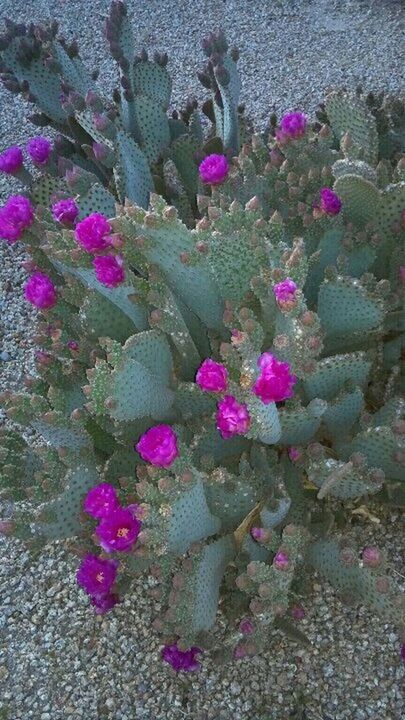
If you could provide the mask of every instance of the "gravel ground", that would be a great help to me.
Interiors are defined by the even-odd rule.
[[[156,610],[148,596],[148,583],[141,579],[134,589],[134,596],[102,620],[94,616],[74,580],[75,561],[61,544],[55,544],[31,564],[22,545],[0,538],[0,720],[133,720],[139,718],[162,720],[287,720],[291,711],[305,706],[307,714],[293,716],[314,720],[394,720],[403,717],[404,699],[399,689],[402,670],[398,655],[399,645],[395,630],[362,610],[342,606],[330,588],[316,585],[302,625],[312,644],[304,650],[278,636],[263,656],[219,669],[206,660],[201,674],[181,680],[159,662],[157,639],[149,629]],[[281,112],[294,108],[312,111],[328,87],[364,85],[366,89],[404,90],[399,73],[405,20],[404,1],[388,0],[361,2],[357,0],[242,0],[148,0],[135,15],[140,46],[168,51],[174,80],[174,105],[201,91],[194,75],[202,60],[200,38],[213,27],[224,26],[230,41],[240,47],[243,99],[257,126],[264,126],[271,110]],[[20,298],[23,250],[1,246],[0,279],[1,283],[0,388],[20,387],[24,374],[32,368],[34,314]],[[19,20],[58,18],[65,35],[79,34],[82,54],[92,67],[100,66],[104,85],[114,87],[115,67],[107,58],[100,27],[109,0],[30,0],[1,0],[1,14]],[[353,529],[361,544],[380,543],[387,551],[395,578],[402,565],[398,539],[404,535],[399,516],[382,512],[380,526],[362,522]],[[2,144],[24,141],[32,129],[26,118],[27,107],[0,88]],[[10,183],[4,176],[0,178],[0,196],[4,200],[10,192]]]

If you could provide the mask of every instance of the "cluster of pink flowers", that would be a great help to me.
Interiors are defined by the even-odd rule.
[[[167,645],[162,649],[161,654],[162,659],[173,667],[176,672],[182,671],[189,672],[198,671],[201,667],[201,663],[196,659],[197,655],[202,653],[201,649],[197,647],[192,647],[185,651],[181,651],[176,644]]]
[[[34,306],[42,310],[51,308],[57,303],[57,292],[54,284],[50,277],[39,271],[33,274],[25,285],[24,288],[24,294],[26,299]]]
[[[200,178],[204,184],[217,185],[223,183],[229,171],[229,164],[225,155],[221,154],[210,154],[200,163],[199,170]]]
[[[296,377],[291,374],[289,364],[281,362],[270,353],[263,353],[257,362],[261,372],[252,389],[253,393],[257,395],[265,404],[272,402],[280,402],[293,396],[293,387],[296,382]],[[251,420],[247,405],[239,402],[233,395],[227,394],[218,401],[216,417],[217,428],[224,439],[240,434],[245,434],[249,431]],[[196,382],[204,392],[223,393],[228,390],[228,371],[224,365],[208,358],[201,365],[196,374]],[[288,290],[295,289],[295,283],[288,279],[288,287],[283,286],[279,292],[284,297]]]
[[[28,141],[26,148],[28,154],[34,164],[38,167],[44,166],[48,163],[52,150],[52,144],[50,140],[42,136],[36,136]],[[23,153],[20,147],[16,146],[11,146],[0,154],[0,171],[8,174],[15,175],[22,169],[24,161]]]
[[[29,199],[22,195],[16,195],[10,197],[2,208],[0,208],[0,237],[5,240],[10,244],[15,243],[20,238],[22,234],[34,221],[34,210]]]
[[[279,129],[276,132],[276,139],[281,144],[285,144],[290,141],[303,137],[305,133],[307,125],[307,116],[301,112],[292,112],[284,115],[281,120]]]
[[[121,506],[115,488],[108,483],[101,483],[93,488],[88,492],[84,502],[83,508],[86,513],[100,522],[95,531],[101,546],[105,552],[127,552],[131,550],[139,535],[141,528],[141,522],[139,518],[139,509],[138,505]],[[110,591],[117,575],[118,561],[105,559],[89,554],[83,559],[77,574],[77,581],[91,597],[92,603],[98,613],[104,613],[111,609],[118,601],[118,596]]]
[[[164,424],[160,424],[152,427],[142,435],[135,448],[144,461],[156,466],[167,468],[171,466],[174,461],[179,455],[176,432],[168,425]]]

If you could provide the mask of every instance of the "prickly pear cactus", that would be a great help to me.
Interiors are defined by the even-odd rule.
[[[402,104],[384,102],[386,123],[369,98],[333,92],[323,108],[323,125],[310,125],[303,113],[288,113],[262,136],[249,131],[239,108],[238,52],[229,50],[223,33],[212,33],[202,44],[208,61],[199,79],[212,95],[203,108],[212,125],[202,120],[195,102],[169,117],[171,82],[165,53],[150,58],[137,45],[125,4],[114,0],[106,24],[106,36],[119,69],[120,88],[109,101],[79,59],[77,47],[58,39],[58,26],[23,26],[8,22],[0,44],[3,83],[40,107],[32,121],[59,133],[53,143],[42,144],[43,159],[29,151],[37,170],[34,182],[18,155],[6,149],[1,164],[26,186],[0,210],[0,235],[10,243],[23,239],[32,257],[32,274],[25,287],[25,298],[43,312],[38,327],[37,373],[19,393],[5,392],[1,398],[9,418],[20,426],[30,426],[42,440],[31,447],[14,427],[0,434],[0,493],[12,504],[13,512],[0,526],[36,549],[57,538],[69,539],[81,558],[78,581],[99,613],[113,608],[138,572],[149,572],[155,579],[154,595],[160,598],[161,612],[153,624],[167,646],[163,655],[177,669],[196,669],[195,653],[217,645],[216,620],[219,606],[227,622],[227,635],[220,643],[222,656],[240,658],[260,651],[276,628],[289,628],[297,596],[304,593],[303,577],[315,568],[344,594],[369,605],[388,620],[401,621],[401,607],[380,550],[366,547],[361,554],[341,541],[343,508],[347,507],[347,527],[357,502],[404,503],[405,472],[404,374],[405,176],[400,141]]]

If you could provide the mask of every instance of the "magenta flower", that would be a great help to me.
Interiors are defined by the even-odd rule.
[[[290,368],[289,363],[279,361],[275,356],[268,352],[261,354],[258,360],[258,365],[261,369],[261,373],[253,386],[252,391],[261,399],[264,404],[268,404],[272,402],[280,402],[293,396],[293,387],[297,380],[295,376],[290,373]]]
[[[266,543],[270,541],[271,535],[271,531],[265,528],[261,527],[252,527],[250,531],[251,536],[256,542],[261,543]]]
[[[76,352],[79,350],[79,346],[78,342],[73,340],[70,340],[67,342],[67,346],[71,351]]]
[[[280,123],[280,128],[283,138],[296,139],[302,137],[305,133],[307,122],[307,118],[305,114],[301,112],[291,112],[293,113],[288,113],[283,116]]]
[[[70,225],[74,223],[79,213],[79,209],[73,198],[66,198],[68,199],[63,199],[54,203],[51,208],[52,214],[55,220],[60,223],[66,225]]]
[[[376,567],[380,565],[381,561],[381,553],[377,547],[369,546],[370,547],[365,547],[362,553],[362,557],[364,564],[369,567]]]
[[[297,447],[291,446],[288,449],[288,455],[291,461],[295,462],[299,460],[301,456],[301,452],[300,451]]]
[[[298,605],[294,605],[291,609],[291,615],[294,619],[298,620],[302,620],[305,616],[305,610],[302,606],[303,605]]]
[[[320,208],[325,214],[333,216],[339,214],[342,206],[342,202],[338,196],[334,191],[327,187],[320,189]]]
[[[141,528],[141,523],[128,508],[118,508],[111,511],[107,516],[103,517],[96,529],[96,534],[99,538],[101,547],[107,552],[117,551],[122,552],[129,551],[137,539]]]
[[[98,162],[103,162],[109,154],[109,150],[107,146],[103,143],[95,142],[93,142],[92,147],[95,158]]]
[[[227,158],[221,154],[210,154],[199,164],[199,172],[202,183],[214,185],[221,184],[225,179],[229,170],[229,166]]]
[[[289,567],[289,560],[288,555],[284,552],[280,551],[279,550],[274,557],[273,562],[274,567],[275,567],[280,570],[287,570]]]
[[[18,172],[21,168],[23,164],[23,155],[21,149],[17,146],[12,146],[0,153],[0,171],[9,174],[14,174]]]
[[[49,159],[52,149],[52,144],[50,140],[42,136],[31,138],[27,144],[27,151],[31,159],[35,165],[42,166],[46,165]]]
[[[104,614],[113,608],[119,601],[119,597],[117,594],[109,593],[100,595],[96,595],[91,598],[91,601],[96,610],[96,614]]]
[[[243,618],[240,623],[239,626],[239,630],[242,634],[247,635],[252,634],[254,631],[254,625],[252,621],[248,618]]]
[[[6,240],[11,244],[17,241],[21,236],[24,230],[32,224],[34,219],[34,212],[33,207],[29,199],[22,195],[11,196],[0,210],[0,237]]]
[[[169,646],[167,645],[162,649],[161,654],[162,659],[173,667],[176,672],[182,671],[189,672],[198,671],[201,667],[201,663],[196,660],[196,656],[202,653],[201,649],[197,647],[192,647],[188,650],[184,651],[179,650],[176,643]]]
[[[238,434],[246,434],[249,429],[251,421],[249,413],[246,404],[240,403],[231,395],[227,395],[218,402],[216,418],[217,428],[220,432],[222,437],[226,439]]]
[[[118,563],[119,562],[103,559],[92,554],[87,554],[82,561],[77,573],[77,582],[89,595],[94,596],[104,595],[109,592],[116,578]]]
[[[56,289],[51,279],[45,274],[41,272],[36,272],[29,279],[24,288],[25,297],[31,304],[40,309],[47,309],[55,305],[57,301],[57,294]]]
[[[278,304],[282,306],[288,304],[293,304],[295,301],[295,295],[297,288],[296,284],[291,278],[287,278],[281,282],[274,285],[273,289],[276,300]]]
[[[110,483],[101,483],[89,490],[86,496],[83,507],[84,511],[95,518],[103,518],[108,517],[111,512],[119,508],[120,504],[118,498],[115,488]]]
[[[93,261],[96,276],[99,282],[104,285],[111,288],[115,288],[125,280],[125,271],[123,265],[123,258],[119,255],[116,256],[110,255],[104,256],[96,256]]]
[[[197,372],[196,377],[196,382],[202,390],[210,392],[217,392],[215,393],[226,391],[227,388],[228,372],[226,368],[223,364],[218,363],[211,359],[207,358],[203,362]]]
[[[104,249],[109,245],[109,241],[108,237],[112,229],[105,216],[99,213],[92,213],[77,224],[75,231],[75,236],[76,240],[87,253],[94,253]]]
[[[156,466],[168,468],[179,455],[176,432],[168,425],[163,424],[152,427],[142,435],[135,448],[144,461]]]

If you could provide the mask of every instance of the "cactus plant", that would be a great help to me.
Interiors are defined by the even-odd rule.
[[[326,124],[310,125],[303,113],[291,113],[262,136],[249,131],[238,109],[237,52],[229,52],[222,32],[212,33],[203,44],[208,61],[200,80],[213,93],[204,110],[214,119],[212,128],[204,128],[194,102],[180,116],[167,117],[171,87],[166,56],[135,55],[135,43],[124,3],[114,1],[105,27],[110,49],[119,66],[121,89],[112,103],[103,97],[72,46],[57,38],[56,24],[26,28],[9,22],[1,43],[3,83],[41,107],[33,122],[50,125],[59,132],[32,185],[0,210],[0,234],[11,243],[22,238],[31,254],[33,273],[25,289],[26,298],[44,313],[38,329],[37,376],[26,380],[26,389],[1,397],[10,419],[33,428],[44,440],[32,449],[15,429],[4,429],[0,438],[1,494],[14,503],[14,515],[0,526],[36,549],[54,538],[69,539],[82,560],[77,578],[99,613],[112,609],[137,572],[152,573],[163,611],[154,624],[166,643],[162,657],[177,670],[197,670],[202,648],[211,648],[219,603],[228,618],[228,632],[220,652],[226,657],[251,655],[268,643],[274,628],[286,627],[311,568],[391,620],[401,622],[402,607],[386,575],[384,553],[358,552],[341,540],[337,519],[345,502],[349,514],[356,500],[404,501],[404,381],[400,360],[404,342],[404,227],[405,189],[402,158],[387,154],[374,115],[363,100],[335,92],[325,101]],[[3,165],[25,184],[30,177],[19,158]]]

